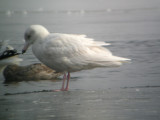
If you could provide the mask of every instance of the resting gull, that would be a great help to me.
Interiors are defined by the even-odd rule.
[[[110,45],[107,43],[99,41],[95,41],[91,38],[87,38],[86,35],[69,34],[55,33],[51,33],[44,27],[40,25],[31,25],[25,32],[24,36],[25,40],[25,44],[23,50],[22,48],[22,53],[25,53],[27,49],[31,44],[32,46],[32,50],[35,56],[44,64],[58,72],[62,72],[64,73],[63,78],[62,88],[59,90],[54,90],[57,91],[67,91],[69,88],[70,72],[74,72],[82,70],[92,69],[98,67],[114,67],[119,66],[123,63],[130,60],[130,59],[125,58],[116,56],[111,55],[113,54],[104,46]],[[65,84],[65,80],[67,80],[66,87]]]
[[[18,51],[11,46],[7,44],[8,40],[4,40],[6,41],[0,41],[0,72],[4,72],[3,71],[6,66],[16,64],[16,65],[21,64],[19,63],[23,60],[17,56],[20,54],[16,52]]]

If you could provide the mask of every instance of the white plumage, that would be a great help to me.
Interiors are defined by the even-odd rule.
[[[33,44],[32,49],[33,52],[36,57],[43,63],[49,67],[57,71],[58,72],[62,72],[67,73],[74,72],[82,70],[95,68],[98,67],[112,67],[119,66],[124,62],[130,60],[130,59],[114,56],[112,54],[105,46],[109,45],[109,43],[102,42],[98,41],[94,41],[93,39],[85,37],[87,36],[85,35],[68,34],[54,33],[49,33],[47,29],[40,25],[32,25],[26,30],[25,35],[26,44],[25,45],[23,51],[24,52],[26,51],[29,45]],[[65,79],[65,74],[64,77]]]

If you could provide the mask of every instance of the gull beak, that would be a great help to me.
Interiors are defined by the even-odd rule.
[[[29,45],[26,41],[22,50],[22,54],[24,54],[27,50],[29,46]]]

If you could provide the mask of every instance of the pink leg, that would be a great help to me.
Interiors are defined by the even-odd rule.
[[[53,92],[64,91],[65,91],[64,87],[66,78],[66,73],[64,73],[63,77],[62,88],[61,89],[53,90]]]
[[[67,82],[66,86],[65,91],[68,91],[69,87],[70,74],[70,72],[68,72],[67,78]]]
[[[66,78],[66,73],[64,73],[62,86],[61,90],[64,91],[64,87]]]

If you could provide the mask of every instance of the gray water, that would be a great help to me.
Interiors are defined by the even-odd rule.
[[[110,43],[113,45],[107,47],[112,51],[114,55],[125,57],[132,59],[132,62],[117,68],[99,68],[91,70],[77,72],[71,74],[70,90],[67,92],[34,92],[37,91],[57,89],[61,87],[62,78],[60,76],[59,80],[53,81],[46,80],[44,81],[24,81],[16,83],[4,84],[4,79],[1,74],[0,81],[0,119],[5,120],[92,120],[160,120],[160,114],[160,54],[160,0],[154,0],[89,0],[29,0],[25,1],[17,0],[0,0],[0,40],[10,40],[9,44],[15,48],[20,52],[24,45],[23,36],[24,32],[27,27],[32,24],[40,24],[45,26],[51,32],[85,34],[90,37],[100,41],[105,41]],[[20,65],[26,65],[39,62],[33,55],[31,49],[24,55],[19,56],[25,60]],[[12,94],[13,95],[4,95],[7,93]],[[19,94],[21,93],[28,93],[26,94]]]

